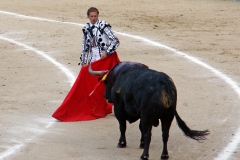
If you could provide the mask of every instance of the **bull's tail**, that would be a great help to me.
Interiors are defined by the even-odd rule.
[[[196,130],[191,130],[186,124],[179,116],[176,110],[175,111],[175,116],[177,123],[179,127],[183,132],[185,135],[186,136],[193,139],[198,141],[199,142],[203,142],[201,141],[206,140],[206,136],[211,133],[209,131],[209,130],[198,131]]]

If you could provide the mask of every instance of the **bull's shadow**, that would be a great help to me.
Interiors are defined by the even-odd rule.
[[[139,128],[141,132],[140,148],[144,149],[140,160],[148,160],[149,156],[149,148],[151,140],[151,136],[152,126],[158,127],[160,119],[161,123],[162,131],[163,148],[161,156],[161,159],[168,159],[169,157],[167,148],[167,144],[169,136],[169,130],[174,117],[175,117],[179,127],[187,137],[191,138],[200,142],[206,139],[206,137],[210,132],[207,130],[201,131],[195,130],[191,130],[179,116],[176,109],[177,99],[177,91],[173,81],[167,74],[150,69],[146,66],[140,63],[128,62],[120,62],[113,67],[110,71],[93,71],[90,64],[89,71],[92,75],[104,76],[103,80],[106,86],[105,97],[109,102],[114,104],[114,112],[120,126],[120,138],[117,146],[122,149],[127,145],[125,133],[126,131],[126,121],[132,123],[140,119]]]

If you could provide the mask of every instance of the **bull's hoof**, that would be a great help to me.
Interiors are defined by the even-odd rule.
[[[122,143],[119,142],[117,146],[119,148],[126,148],[127,145],[125,144],[127,143],[121,142]]]
[[[140,160],[148,160],[148,156],[142,156],[141,155]]]
[[[161,160],[164,160],[169,158],[169,155],[165,154],[164,154],[162,155],[161,156]]]

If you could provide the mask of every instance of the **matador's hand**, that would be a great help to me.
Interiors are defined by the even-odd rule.
[[[103,59],[107,57],[108,56],[106,52],[103,52],[101,56],[101,59]]]

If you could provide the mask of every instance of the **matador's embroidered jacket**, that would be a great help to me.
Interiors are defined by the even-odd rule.
[[[111,27],[106,21],[102,21],[98,20],[94,25],[90,23],[88,23],[84,26],[82,30],[83,32],[82,51],[81,57],[80,58],[81,64],[87,64],[92,61],[97,60],[93,58],[94,54],[99,54],[98,57],[100,58],[102,53],[105,52],[109,55],[113,53],[116,50],[120,43],[118,39],[113,32],[112,33]]]

